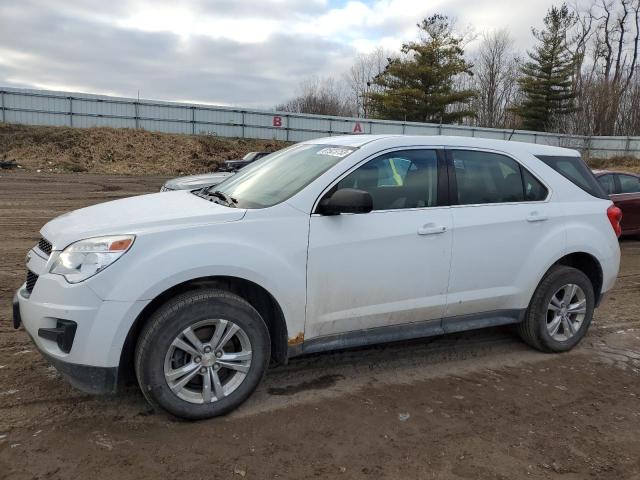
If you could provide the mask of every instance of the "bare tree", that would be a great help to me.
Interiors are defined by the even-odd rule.
[[[612,135],[620,132],[620,106],[627,93],[637,71],[638,50],[640,45],[640,0],[600,0],[594,6],[592,14],[596,25],[596,33],[593,48],[594,56],[595,75],[591,81],[598,93],[598,101],[593,112],[595,123],[594,133],[601,135]]]
[[[575,0],[573,7],[577,20],[570,43],[575,61],[573,82],[575,97],[575,110],[573,114],[564,116],[560,122],[552,127],[557,131],[585,135],[640,135],[640,126],[636,112],[640,102],[637,98],[638,90],[638,56],[640,29],[640,0],[594,0],[585,6],[582,2]]]
[[[276,106],[276,110],[288,112],[325,115],[346,116],[355,116],[356,112],[356,106],[349,94],[347,86],[331,77],[311,77],[300,83],[298,95],[292,99],[283,104]]]
[[[637,71],[620,101],[618,127],[618,133],[625,135],[640,135],[640,79]]]
[[[517,93],[518,59],[511,48],[513,41],[507,29],[483,34],[474,65],[474,74],[472,82],[477,93],[474,103],[477,125],[489,127],[509,127],[513,122],[513,114],[510,109],[514,103],[514,99]]]
[[[349,87],[352,100],[356,107],[357,115],[362,116],[366,118],[370,115],[368,98],[370,93],[380,93],[381,87],[373,82],[374,78],[383,72],[388,64],[389,60],[392,55],[382,47],[378,47],[370,53],[361,53],[356,56],[353,64],[349,71],[345,76],[346,81]]]
[[[573,31],[569,32],[570,36],[567,42],[574,60],[574,71],[572,82],[575,108],[573,112],[558,119],[553,123],[553,130],[564,133],[590,135],[595,128],[592,116],[584,113],[591,111],[592,100],[590,92],[596,72],[596,62],[590,57],[593,38],[596,33],[595,4],[585,6],[577,0],[572,6],[576,21]]]

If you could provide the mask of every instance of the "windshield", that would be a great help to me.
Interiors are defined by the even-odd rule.
[[[238,207],[245,208],[263,208],[275,205],[288,199],[355,150],[351,147],[310,144],[298,144],[259,159],[241,170],[235,175],[217,185],[215,189],[235,200]]]

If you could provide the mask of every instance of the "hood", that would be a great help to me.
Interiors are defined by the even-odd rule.
[[[231,172],[218,172],[214,173],[195,175],[180,177],[168,180],[165,184],[165,186],[173,190],[181,190],[202,188],[207,186],[216,185],[224,180],[234,174]]]
[[[122,234],[139,234],[149,230],[170,229],[182,226],[231,222],[242,219],[247,210],[227,207],[199,197],[188,191],[175,191],[137,196],[103,203],[66,213],[48,222],[41,230],[41,235],[53,244],[54,249],[59,250],[76,241],[96,236]]]

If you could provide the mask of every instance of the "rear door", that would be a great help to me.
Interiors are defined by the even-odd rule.
[[[523,285],[530,285],[530,272],[525,271],[524,260],[553,226],[562,220],[551,209],[547,199],[549,191],[542,181],[524,168],[513,158],[503,154],[475,149],[453,149],[447,150],[449,169],[453,227],[452,262],[445,325],[445,331],[455,331],[457,320],[467,321],[460,316],[492,312],[492,317],[505,320],[494,320],[493,324],[514,321],[526,304]]]
[[[621,226],[624,234],[635,233],[640,229],[640,178],[634,175],[626,174],[613,174],[616,182],[615,187],[615,193],[610,196],[612,200],[623,212],[623,216]]]

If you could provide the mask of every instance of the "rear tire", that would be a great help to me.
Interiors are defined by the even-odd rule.
[[[530,346],[544,352],[562,352],[570,350],[581,341],[588,329],[592,319],[595,307],[595,297],[592,284],[588,277],[581,271],[571,267],[558,265],[551,268],[539,284],[532,298],[524,319],[517,327],[519,335]]]
[[[208,418],[225,414],[236,408],[250,396],[265,374],[270,358],[270,341],[268,329],[260,314],[247,302],[235,294],[215,289],[186,292],[168,301],[153,314],[141,332],[135,352],[135,371],[142,392],[151,405],[178,417],[192,420]]]

